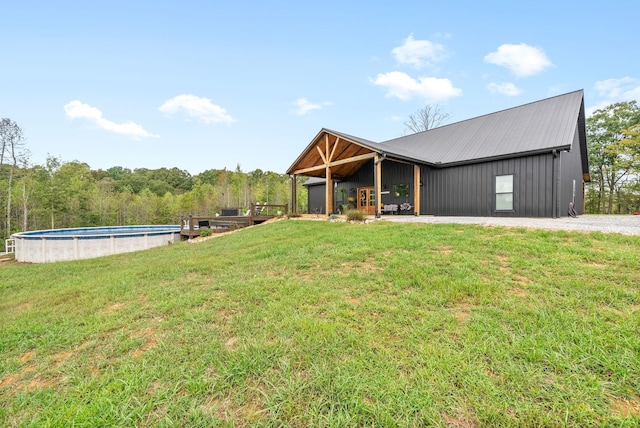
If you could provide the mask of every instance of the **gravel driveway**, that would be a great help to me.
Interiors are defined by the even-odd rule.
[[[640,235],[640,216],[626,215],[584,215],[576,218],[564,217],[555,219],[547,218],[521,218],[442,216],[430,216],[386,215],[382,218],[387,221],[400,222],[445,223],[476,224],[491,226],[521,227],[577,231],[598,231],[608,233],[618,233],[628,235]]]

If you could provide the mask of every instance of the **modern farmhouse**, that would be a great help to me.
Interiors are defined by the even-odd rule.
[[[310,177],[307,183],[309,212],[329,214],[352,208],[361,210],[371,215],[392,214],[470,216],[558,217],[566,215],[571,205],[579,215],[584,210],[584,183],[590,181],[588,163],[583,90],[573,92],[379,143],[328,129],[321,129],[286,172],[292,176],[293,207],[296,207],[296,176]]]

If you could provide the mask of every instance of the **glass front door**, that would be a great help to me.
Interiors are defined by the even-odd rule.
[[[358,210],[362,211],[369,215],[375,215],[375,206],[376,204],[374,187],[365,187],[363,188],[358,188]]]

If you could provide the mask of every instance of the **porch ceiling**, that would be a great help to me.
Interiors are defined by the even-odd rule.
[[[333,179],[343,179],[348,177],[360,168],[379,151],[338,135],[326,130],[321,130],[288,170],[287,174],[303,175],[314,177],[325,177],[327,165],[331,168],[331,175]]]

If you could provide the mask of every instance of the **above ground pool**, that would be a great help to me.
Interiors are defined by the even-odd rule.
[[[23,232],[12,235],[15,242],[15,259],[20,262],[43,263],[91,258],[114,254],[143,250],[180,241],[180,225],[175,225],[122,226],[60,229],[43,230]]]

